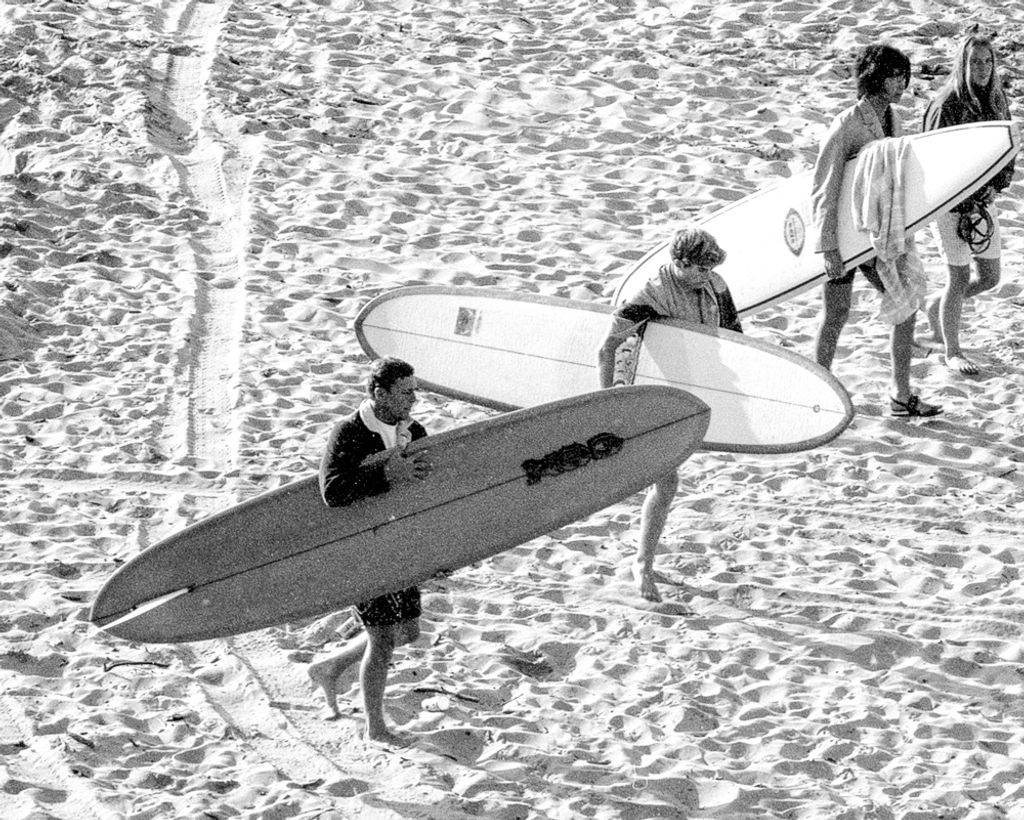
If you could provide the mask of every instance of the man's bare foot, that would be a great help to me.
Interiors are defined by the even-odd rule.
[[[947,367],[964,375],[977,375],[980,371],[979,366],[966,357],[961,354],[954,356],[947,356],[945,362]]]
[[[661,603],[662,599],[656,585],[656,577],[653,570],[644,566],[642,562],[634,562],[632,566],[632,574],[642,598],[649,601]]]
[[[338,720],[341,716],[337,703],[337,694],[336,689],[339,675],[335,673],[330,663],[324,662],[311,665],[307,670],[311,681],[323,691],[328,707],[331,713],[327,720]]]
[[[412,744],[412,738],[391,731],[385,728],[372,730],[368,727],[363,737],[366,741],[388,746],[399,747],[404,747]]]

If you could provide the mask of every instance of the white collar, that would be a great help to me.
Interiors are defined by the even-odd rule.
[[[379,419],[374,413],[373,404],[370,399],[365,399],[361,404],[358,411],[361,419],[369,430],[381,436],[387,449],[393,448],[397,446],[404,446],[411,441],[411,420],[407,419],[401,421],[396,425],[389,425]]]

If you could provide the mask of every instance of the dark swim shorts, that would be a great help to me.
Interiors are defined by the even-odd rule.
[[[873,260],[848,270],[842,277],[840,277],[826,281],[833,284],[852,284],[856,273],[860,271],[874,288],[881,293],[885,292],[884,285],[877,273],[875,261]]]
[[[418,587],[411,587],[398,592],[386,594],[362,603],[355,607],[357,613],[364,626],[392,626],[405,621],[420,617],[421,613],[421,596]]]

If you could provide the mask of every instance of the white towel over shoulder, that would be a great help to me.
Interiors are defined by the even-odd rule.
[[[868,232],[877,257],[877,272],[885,288],[880,304],[879,317],[892,324],[899,324],[923,306],[927,286],[926,279],[912,236],[907,236],[904,203],[904,159],[909,146],[906,136],[872,141],[858,155],[855,164],[853,182],[853,221],[855,229]]]

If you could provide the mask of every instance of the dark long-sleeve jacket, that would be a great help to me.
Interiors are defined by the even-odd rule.
[[[385,477],[383,463],[366,466],[360,466],[368,457],[386,449],[382,437],[368,428],[361,419],[357,411],[339,422],[332,430],[320,466],[319,476],[321,493],[326,504],[332,507],[346,505],[359,499],[385,492],[389,486]],[[409,431],[413,440],[421,438],[428,434],[420,422],[412,421]]]

